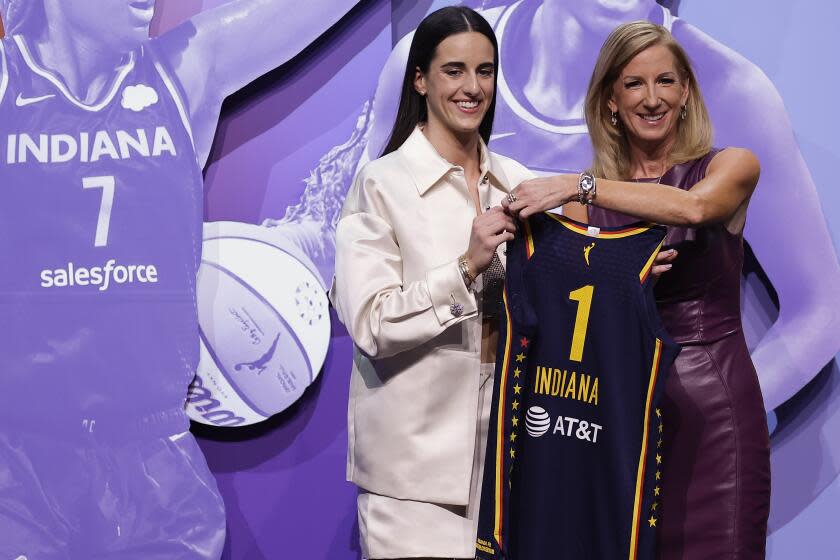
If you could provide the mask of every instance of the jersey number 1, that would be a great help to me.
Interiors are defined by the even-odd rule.
[[[592,299],[594,291],[594,286],[590,285],[586,285],[569,293],[570,300],[578,302],[578,305],[575,322],[570,353],[570,359],[581,363],[582,359],[590,312]]]
[[[96,229],[94,247],[101,247],[107,245],[111,214],[115,188],[115,180],[114,176],[99,176],[95,177],[87,177],[83,178],[83,188],[102,188],[102,195]]]

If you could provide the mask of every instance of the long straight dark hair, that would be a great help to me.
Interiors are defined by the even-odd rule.
[[[417,68],[426,75],[439,44],[449,36],[466,32],[477,32],[488,38],[494,48],[494,94],[489,107],[479,127],[479,133],[485,143],[489,143],[494,116],[496,99],[495,92],[499,61],[498,45],[492,26],[479,14],[470,8],[459,6],[453,6],[439,9],[425,17],[418,26],[412,39],[402,85],[399,105],[394,125],[388,141],[381,155],[385,155],[398,149],[410,136],[418,123],[425,122],[428,117],[426,101],[415,89],[414,82]]]

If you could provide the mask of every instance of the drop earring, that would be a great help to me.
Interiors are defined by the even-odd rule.
[[[618,123],[617,114],[615,111],[611,111],[611,123],[613,126],[617,126]]]
[[[681,120],[685,120],[685,119],[687,115],[687,106],[683,104],[680,115]]]

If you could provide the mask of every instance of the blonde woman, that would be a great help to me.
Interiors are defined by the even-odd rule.
[[[748,204],[759,177],[759,162],[750,151],[738,148],[712,149],[712,129],[695,76],[684,50],[664,27],[646,22],[633,22],[614,29],[600,52],[586,96],[586,119],[594,149],[591,184],[574,174],[528,180],[514,189],[515,202],[503,205],[520,218],[578,199],[590,205],[589,220],[596,225],[620,225],[639,218],[671,225],[666,242],[678,254],[671,271],[660,279],[656,291],[660,314],[668,332],[684,346],[667,381],[662,412],[664,431],[661,441],[664,456],[659,494],[659,556],[664,559],[764,558],[770,491],[769,440],[759,384],[741,329],[739,287],[743,253],[743,232]]]

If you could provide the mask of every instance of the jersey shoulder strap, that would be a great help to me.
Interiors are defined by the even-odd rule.
[[[155,40],[151,39],[142,45],[140,58],[144,60],[148,58],[151,62],[164,85],[168,93],[176,107],[183,126],[186,131],[195,151],[195,141],[191,125],[189,109],[186,93],[176,76],[174,71],[164,58],[160,53]]]
[[[9,77],[9,71],[6,53],[6,39],[0,39],[0,105],[2,105],[8,85]]]

